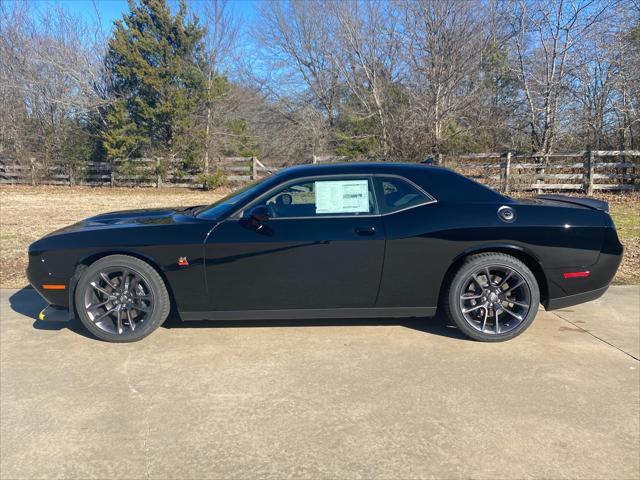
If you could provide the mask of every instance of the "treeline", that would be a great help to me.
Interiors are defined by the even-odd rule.
[[[505,150],[542,153],[586,149],[640,149],[640,2],[636,0],[389,0],[263,1],[250,21],[243,18],[224,0],[197,1],[129,0],[128,10],[107,30],[100,19],[100,4],[86,4],[93,13],[75,17],[62,6],[49,3],[0,2],[0,155],[74,164],[94,159],[119,159],[133,162],[141,156],[180,160],[191,167],[205,166],[220,156],[252,156],[296,163],[317,155],[417,160],[436,153],[462,153]]]

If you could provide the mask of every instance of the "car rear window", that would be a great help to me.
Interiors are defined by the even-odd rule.
[[[378,177],[376,178],[380,209],[383,214],[410,208],[415,206],[432,202],[434,199],[424,192],[406,180],[398,177]]]

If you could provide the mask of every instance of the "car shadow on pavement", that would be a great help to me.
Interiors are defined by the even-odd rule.
[[[256,328],[279,327],[325,327],[348,326],[400,326],[430,334],[467,341],[468,339],[453,325],[449,321],[445,315],[439,312],[435,317],[427,318],[415,318],[405,319],[399,318],[351,319],[313,319],[259,320],[210,321],[206,320],[198,321],[182,321],[174,313],[163,323],[163,328]]]
[[[25,316],[31,320],[34,320],[32,327],[38,330],[55,331],[64,329],[68,329],[75,333],[88,338],[95,339],[84,327],[77,318],[67,321],[56,321],[46,320],[42,321],[38,319],[38,314],[48,305],[32,287],[24,287],[9,297],[10,308],[17,313]]]
[[[361,319],[344,319],[258,320],[228,321],[182,321],[173,311],[163,325],[163,328],[249,328],[272,327],[308,327],[363,326],[390,326],[397,325],[425,333],[463,340],[467,340],[456,327],[449,322],[445,315],[438,313],[434,318],[415,318],[405,319],[391,318]],[[33,329],[52,331],[68,329],[82,336],[92,339],[96,338],[88,332],[77,318],[67,321],[38,320],[38,314],[48,305],[32,287],[24,287],[9,297],[10,309],[34,321]]]

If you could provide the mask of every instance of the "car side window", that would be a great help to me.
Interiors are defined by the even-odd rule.
[[[320,178],[288,184],[263,198],[257,205],[266,205],[272,218],[317,217],[330,216],[356,216],[373,214],[377,212],[372,184],[369,178],[351,177],[353,178]]]
[[[433,201],[434,199],[404,179],[396,177],[377,177],[376,180],[380,209],[383,214],[405,209]]]

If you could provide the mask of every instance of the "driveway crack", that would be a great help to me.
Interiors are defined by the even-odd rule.
[[[593,337],[594,338],[614,348],[628,356],[636,361],[640,361],[640,359],[634,355],[615,345],[586,329],[566,318],[554,311],[548,312],[553,314],[562,320],[570,324]]]

